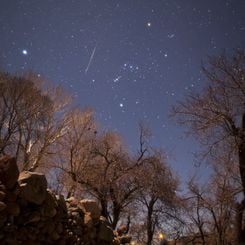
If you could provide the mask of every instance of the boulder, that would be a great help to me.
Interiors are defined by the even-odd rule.
[[[105,218],[101,216],[100,219],[100,223],[98,235],[98,239],[102,241],[109,242],[113,241],[114,237],[114,233],[112,228],[109,224],[107,220]]]
[[[78,202],[78,200],[74,197],[70,197],[66,199],[66,202],[69,203],[70,206],[77,206]]]
[[[92,228],[93,224],[93,221],[90,213],[85,213],[84,218],[84,225],[89,228]]]
[[[129,239],[125,239],[121,237],[114,231],[106,218],[100,216],[101,212],[99,205],[95,200],[85,200],[79,201],[73,197],[65,200],[63,195],[55,195],[53,191],[47,189],[47,181],[44,174],[26,171],[19,174],[14,158],[1,158],[0,165],[0,244],[25,244],[29,245],[56,244],[64,245],[69,244],[89,244],[93,245],[97,244],[106,245],[120,245],[120,241],[129,241]]]
[[[5,203],[0,201],[0,212],[6,209],[6,207],[7,207]]]
[[[7,206],[6,211],[9,215],[14,216],[18,216],[20,213],[20,208],[18,204],[14,202],[9,202],[11,203],[7,203]]]
[[[0,180],[0,191],[4,191],[5,193],[6,189],[6,188],[1,182]]]
[[[20,187],[20,191],[19,196],[24,199],[32,203],[39,205],[41,205],[44,201],[46,197],[47,191],[47,181],[45,175],[40,173],[24,171],[25,172],[21,172],[18,180]]]
[[[4,156],[0,158],[0,182],[5,185],[6,188],[9,189],[13,188],[15,185],[17,181],[19,174],[18,166],[17,166],[15,158],[13,158],[8,156]]]
[[[60,236],[57,232],[54,231],[51,235],[51,239],[56,241],[57,240],[61,237]]]
[[[41,218],[40,213],[36,211],[33,211],[29,216],[25,224],[34,223],[39,222]]]
[[[57,203],[55,195],[54,194],[53,195],[51,191],[47,191],[45,200],[44,201],[42,207],[42,212],[41,212],[43,216],[49,217],[51,218],[55,216],[57,212],[56,207],[58,206]]]
[[[5,222],[7,221],[7,216],[3,214],[1,214],[0,217],[0,228],[3,228],[1,227],[5,226]],[[1,232],[1,229],[0,230]],[[0,234],[1,234],[1,233],[0,232]]]
[[[58,204],[59,209],[58,209],[60,212],[67,213],[67,206],[63,195],[56,195],[56,199]]]
[[[5,192],[1,191],[0,192],[0,201],[1,201],[5,198],[6,194]]]
[[[91,200],[85,199],[79,202],[79,207],[83,210],[84,210],[85,213],[90,213],[91,218],[94,219],[99,219],[100,215],[101,215],[101,211],[98,204],[95,200]]]
[[[17,192],[11,191],[13,192],[9,191],[5,191],[7,192],[4,194],[6,194],[5,199],[7,202],[15,202],[17,199],[18,194],[15,193]]]
[[[120,237],[120,243],[123,244],[130,244],[132,239],[132,237],[127,235],[123,235],[125,236]]]

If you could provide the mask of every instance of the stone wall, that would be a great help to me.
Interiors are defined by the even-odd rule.
[[[83,200],[79,201],[72,197],[66,200],[62,195],[54,195],[47,187],[47,180],[43,174],[34,172],[19,172],[15,159],[8,157],[0,157],[0,245],[11,244],[18,244],[33,245],[46,244],[97,245],[113,245],[126,244],[130,242],[130,238],[124,236],[120,237],[117,232],[113,231],[110,225],[106,219],[100,215],[100,209],[97,203],[92,200]]]

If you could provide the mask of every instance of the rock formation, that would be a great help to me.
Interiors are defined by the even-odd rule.
[[[119,236],[117,232],[113,231],[109,223],[105,218],[101,216],[100,208],[97,202],[93,200],[83,200],[79,201],[72,197],[66,200],[62,195],[55,195],[51,190],[47,189],[47,181],[44,175],[39,173],[25,171],[20,174],[14,158],[4,156],[0,158],[0,245],[10,244],[13,245],[17,244],[34,245],[48,244],[69,245],[112,245],[129,244],[130,240]]]

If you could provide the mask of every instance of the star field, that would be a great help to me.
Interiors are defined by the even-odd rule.
[[[195,150],[192,140],[184,138],[183,129],[177,127],[168,117],[171,106],[183,97],[191,89],[200,89],[203,85],[204,80],[201,70],[201,62],[206,60],[207,55],[217,55],[224,49],[231,51],[235,48],[240,47],[244,48],[245,28],[245,0],[208,0],[204,1],[182,0],[111,0],[107,1],[103,0],[46,0],[42,1],[30,0],[2,0],[0,11],[0,68],[6,71],[17,72],[32,70],[55,83],[61,84],[75,94],[77,105],[94,107],[98,119],[105,127],[118,130],[132,149],[136,150],[138,139],[138,122],[143,121],[149,125],[153,132],[153,144],[164,148],[173,156],[168,160],[180,175],[186,176],[193,165],[193,158],[191,152]]]

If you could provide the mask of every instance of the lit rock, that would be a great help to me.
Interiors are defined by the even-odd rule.
[[[83,210],[88,213],[90,213],[92,219],[99,219],[100,215],[101,215],[101,211],[97,202],[93,200],[84,199],[79,202],[79,207]]]
[[[21,172],[18,180],[20,187],[20,197],[32,203],[39,205],[41,205],[44,201],[46,197],[47,191],[47,181],[45,175],[44,175],[40,173],[24,171],[25,172]]]

